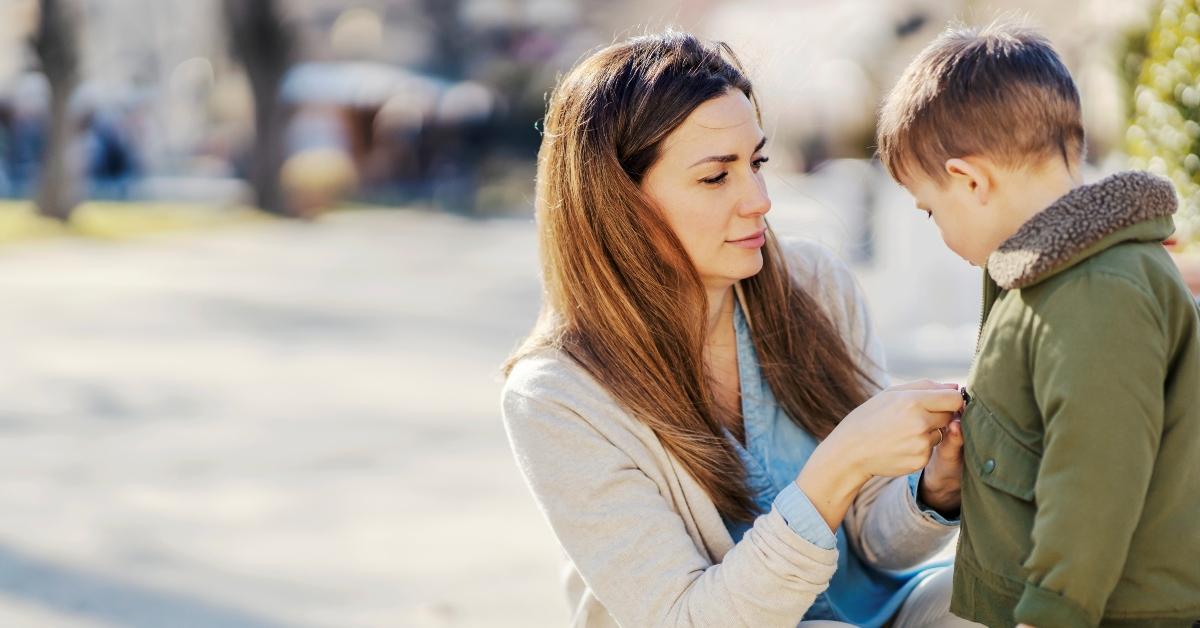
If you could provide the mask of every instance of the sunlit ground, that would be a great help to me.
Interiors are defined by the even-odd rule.
[[[555,540],[524,489],[508,449],[498,414],[498,365],[533,319],[539,299],[532,225],[525,221],[476,221],[417,211],[349,211],[305,223],[180,209],[163,219],[146,209],[97,206],[81,214],[93,234],[158,233],[119,242],[79,237],[46,238],[0,249],[0,329],[5,330],[5,365],[0,392],[0,624],[15,626],[168,626],[270,628],[310,626],[560,626],[567,618],[558,588]],[[56,227],[10,205],[0,212],[16,234],[55,234]],[[192,229],[242,221],[238,228]]]
[[[200,204],[176,203],[156,203],[91,201],[78,206],[68,225],[38,214],[33,203],[28,201],[0,200],[0,244],[65,236],[76,236],[106,239],[118,239],[148,235],[223,227],[268,219],[266,215],[249,207],[216,207]]]

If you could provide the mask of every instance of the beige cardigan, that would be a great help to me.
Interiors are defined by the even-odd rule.
[[[606,390],[566,355],[549,351],[519,361],[501,393],[504,423],[518,465],[569,560],[564,573],[573,627],[718,626],[795,627],[818,594],[825,590],[837,564],[837,550],[822,550],[795,533],[776,510],[763,515],[735,546],[715,506],[695,480],[668,453],[652,431],[621,408]],[[906,569],[919,564],[944,547],[956,530],[938,523],[918,510],[905,478],[874,478],[859,494],[843,525],[862,560],[881,569]],[[863,363],[881,384],[886,379],[879,345],[871,330],[862,297],[850,270],[821,246],[798,241],[783,243],[791,272],[827,311],[852,346],[861,350]]]

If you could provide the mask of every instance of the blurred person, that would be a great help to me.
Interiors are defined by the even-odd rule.
[[[1085,186],[1079,176],[1085,142],[1078,91],[1068,71],[1046,38],[1026,28],[1000,23],[981,29],[951,29],[935,40],[909,66],[881,109],[878,146],[885,167],[936,223],[948,248],[984,270],[983,315],[976,357],[967,382],[970,399],[962,418],[965,441],[965,475],[962,482],[962,529],[956,559],[952,612],[990,626],[1088,627],[1093,626],[1191,626],[1200,616],[1200,320],[1188,290],[1162,244],[1173,232],[1177,198],[1170,182],[1145,172],[1122,172]]]
[[[97,108],[86,113],[83,118],[81,139],[86,157],[86,169],[93,197],[113,199],[129,199],[129,186],[140,172],[139,162],[132,139],[117,118],[117,112]]]
[[[301,106],[290,117],[286,132],[286,155],[280,173],[280,184],[288,209],[300,217],[311,218],[335,206],[350,194],[358,185],[359,175],[352,154],[353,149],[347,126],[345,111],[339,107],[324,105]]]
[[[49,124],[48,113],[50,100],[48,83],[43,75],[33,72],[22,75],[17,82],[14,92],[9,156],[10,162],[10,172],[14,196],[28,196],[32,194],[40,171],[42,158],[46,148]]]
[[[433,185],[433,200],[438,205],[451,210],[471,211],[475,209],[481,167],[492,147],[493,94],[486,88],[474,82],[461,82],[447,89],[440,97],[435,114],[428,129],[428,145],[431,149],[429,172]]]
[[[0,197],[12,195],[9,171],[11,158],[11,148],[10,129],[12,116],[11,107],[6,101],[0,99]]]
[[[418,151],[427,120],[431,117],[434,106],[433,97],[420,93],[407,92],[394,95],[381,106],[374,118],[371,128],[370,150],[364,159],[363,170],[364,184],[369,187],[402,189],[421,177],[421,162]]]
[[[1186,257],[1179,257],[1175,260],[1180,269],[1182,276],[1200,306],[1200,256],[1194,255]]]
[[[956,386],[925,381],[888,388],[881,352],[852,272],[823,248],[804,241],[779,242],[765,220],[771,206],[761,171],[768,158],[753,92],[729,48],[675,32],[630,39],[594,53],[563,78],[550,99],[539,157],[536,198],[545,303],[532,333],[507,363],[502,402],[504,424],[520,469],[569,560],[565,583],[574,626],[968,626],[949,614],[951,570],[927,562],[954,538],[963,440],[955,416],[964,403]]]

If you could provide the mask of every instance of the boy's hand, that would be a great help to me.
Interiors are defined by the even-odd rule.
[[[957,514],[961,505],[961,479],[963,468],[963,437],[960,419],[954,419],[945,429],[945,434],[941,442],[934,450],[924,470],[918,489],[918,495],[923,503],[933,508],[944,516]]]

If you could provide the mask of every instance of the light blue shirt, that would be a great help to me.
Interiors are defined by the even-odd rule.
[[[748,486],[760,511],[766,513],[774,506],[797,534],[823,549],[837,548],[839,552],[838,566],[827,590],[818,597],[803,620],[834,620],[867,627],[883,626],[896,612],[912,590],[933,571],[950,563],[931,564],[906,572],[884,572],[869,567],[854,552],[841,525],[834,534],[809,499],[794,481],[818,444],[815,438],[792,421],[779,405],[762,375],[748,325],[739,303],[735,300],[734,320],[746,446],[728,433],[747,471]],[[726,521],[726,526],[735,542],[739,541],[751,524]],[[917,502],[925,515],[943,525],[957,525],[958,521],[950,521]],[[909,476],[910,494],[915,501],[920,472]]]

